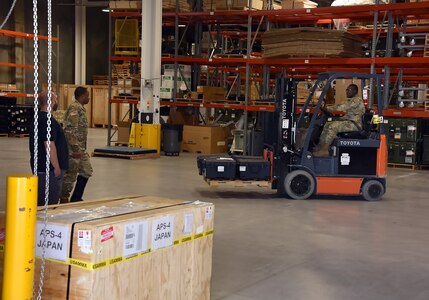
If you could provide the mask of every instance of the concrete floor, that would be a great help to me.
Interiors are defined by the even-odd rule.
[[[195,155],[181,153],[180,157],[163,157],[159,159],[132,161],[108,158],[93,158],[94,175],[90,182],[85,195],[87,199],[128,194],[143,194],[213,202],[216,206],[215,240],[213,258],[212,300],[245,300],[264,299],[269,300],[298,299],[306,300],[361,299],[408,299],[429,299],[429,186],[428,171],[418,171],[389,169],[388,191],[382,201],[373,203],[357,199],[314,199],[303,201],[295,201],[277,198],[272,190],[244,188],[209,188],[197,172]],[[28,173],[30,169],[28,161],[28,139],[0,138],[0,209],[4,208],[6,175],[14,173]],[[90,133],[89,148],[105,146],[106,129],[92,129]]]

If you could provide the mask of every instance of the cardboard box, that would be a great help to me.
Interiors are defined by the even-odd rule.
[[[226,153],[228,150],[228,143],[227,143],[229,132],[228,128],[220,127],[198,126],[191,126],[185,125],[184,128],[183,134],[182,151],[187,152],[194,153],[209,154]]]
[[[214,206],[209,203],[185,201],[146,196],[144,197],[122,197],[115,199],[100,201],[86,201],[75,204],[53,206],[49,207],[48,231],[56,233],[48,236],[46,243],[49,247],[46,252],[45,278],[42,298],[53,300],[66,299],[75,300],[79,299],[96,300],[107,299],[112,300],[135,299],[210,299],[210,290],[213,232]],[[36,232],[36,254],[41,252],[43,220],[41,207],[38,214],[38,226]],[[38,282],[40,260],[36,259],[35,282]],[[4,233],[4,212],[0,212],[0,228]],[[0,253],[2,265],[4,253]]]
[[[359,97],[363,98],[362,97],[362,81],[359,79],[336,79],[335,88],[335,104],[340,104],[346,102],[347,98],[346,94],[346,90],[349,85],[353,83],[357,85],[359,90],[358,93]]]
[[[172,99],[174,98],[173,93],[174,89],[169,87],[161,87],[160,89],[160,93],[159,95],[161,99]]]
[[[317,3],[307,0],[283,0],[282,3],[282,9],[294,9],[311,8],[315,8],[319,5]]]
[[[203,86],[197,86],[197,92],[203,94],[202,99],[204,104],[205,103],[220,100],[225,100],[225,92],[226,92],[225,88],[221,87]]]
[[[117,142],[124,143],[128,143],[129,139],[130,132],[131,120],[127,121],[118,121],[117,123],[118,129],[117,134],[118,132],[117,141]]]
[[[178,67],[178,71],[179,73],[179,69],[183,74],[183,75],[187,74],[191,74],[191,65],[185,65],[179,64]],[[167,72],[167,73],[173,71],[173,76],[174,74],[174,64],[165,64],[163,65],[164,75],[171,75],[171,73],[169,74],[164,73]]]
[[[178,107],[175,109],[171,109],[170,112],[169,117],[167,121],[168,124],[189,125],[198,125],[199,121],[199,116],[195,113],[193,109],[188,107]]]
[[[215,6],[217,10],[240,10],[249,8],[250,1],[248,0],[216,0],[215,2]],[[260,0],[252,0],[252,9],[256,9],[259,10],[263,9],[264,3],[264,1]]]

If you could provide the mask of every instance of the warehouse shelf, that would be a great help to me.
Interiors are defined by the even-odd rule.
[[[34,67],[34,65],[23,64],[19,64],[6,62],[0,62],[0,67],[7,67],[22,68],[26,68],[33,69]]]
[[[32,34],[21,32],[14,31],[8,30],[2,30],[4,29],[0,30],[0,36],[4,36],[18,38],[22,38],[34,40],[34,34]],[[38,35],[37,36],[39,40],[48,40],[48,36]],[[52,41],[58,42],[59,40],[58,38],[54,37],[52,37]]]
[[[29,98],[33,98],[34,96],[34,94],[21,93],[9,92],[0,92],[0,96],[9,97],[18,97]]]
[[[247,41],[246,49],[250,49],[251,40],[260,39],[263,33],[258,29],[249,26],[265,23],[288,24],[333,24],[333,19],[348,19],[352,22],[363,22],[374,23],[375,29],[369,26],[365,28],[352,28],[348,32],[368,39],[376,34],[387,38],[387,44],[391,46],[393,42],[393,35],[405,33],[422,33],[429,32],[429,26],[416,27],[408,26],[404,22],[402,27],[393,26],[392,18],[400,17],[402,21],[418,19],[429,19],[429,2],[417,2],[413,3],[403,3],[314,8],[306,9],[206,11],[194,12],[163,12],[163,25],[174,25],[176,29],[175,41],[181,40],[178,28],[179,24],[189,26],[208,25],[210,35],[222,35],[222,39],[233,38]],[[426,70],[429,65],[429,57],[376,57],[370,58],[364,57],[342,58],[284,58],[244,57],[211,57],[179,56],[176,50],[176,56],[161,57],[162,64],[186,64],[196,66],[208,66],[209,72],[206,78],[208,85],[218,85],[227,82],[231,84],[232,73],[237,75],[237,80],[244,81],[246,86],[250,86],[251,80],[262,82],[261,93],[267,98],[272,87],[274,74],[284,72],[289,78],[302,79],[315,79],[319,73],[331,71],[364,72],[371,72],[371,66],[376,74],[385,74],[386,89],[389,90],[389,85],[398,79],[423,83],[429,83],[429,75]],[[181,106],[240,109],[246,111],[274,111],[274,106],[245,105],[250,103],[248,91],[246,91],[244,104],[200,103],[169,101],[162,101],[161,105]],[[391,114],[398,116],[413,116],[412,110],[415,114],[427,118],[427,112],[416,109],[410,110],[387,110],[386,115]],[[141,12],[112,12],[111,17],[141,17]],[[129,61],[136,62],[140,61],[140,57],[112,56],[110,61]],[[209,25],[231,25],[230,30],[227,26],[215,31]],[[390,27],[385,27],[379,23],[383,17],[389,21]],[[247,31],[234,30],[237,25],[247,26]],[[374,19],[375,12],[379,13],[378,18]],[[256,78],[254,74],[260,74],[261,78]],[[209,44],[208,54],[212,46]],[[197,40],[195,45],[200,46]]]

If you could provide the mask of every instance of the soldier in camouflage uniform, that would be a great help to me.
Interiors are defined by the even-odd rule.
[[[73,193],[70,199],[71,202],[81,201],[88,180],[92,175],[93,171],[88,153],[86,152],[87,146],[88,123],[84,106],[89,103],[89,93],[87,89],[83,87],[77,87],[74,94],[76,100],[69,106],[65,114],[64,123],[64,130],[67,141],[69,152],[69,168],[64,177],[64,181],[62,189],[60,202],[65,203],[69,202],[69,197],[74,185],[75,185]]]
[[[314,156],[329,156],[329,147],[337,135],[337,133],[351,131],[356,131],[361,129],[362,125],[361,117],[365,112],[365,107],[363,101],[358,95],[358,88],[356,84],[351,84],[346,88],[347,101],[344,103],[335,105],[327,109],[330,112],[335,112],[340,111],[346,114],[337,121],[327,122],[324,127],[319,142],[318,149],[314,152]]]

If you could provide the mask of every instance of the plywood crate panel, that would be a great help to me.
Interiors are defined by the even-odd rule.
[[[93,86],[92,91],[93,89],[92,106],[93,104],[92,111],[92,125],[108,125],[108,107],[109,103],[108,94],[108,86]],[[117,125],[118,115],[118,103],[111,103],[111,125]],[[117,95],[118,88],[112,86],[112,97]]]
[[[46,266],[46,273],[43,295],[43,299],[112,299],[190,299],[201,300],[210,298],[211,263],[213,236],[213,224],[214,206],[209,203],[185,201],[146,196],[102,201],[98,201],[59,206],[49,209],[49,229],[63,227],[69,238],[62,237],[63,246],[69,258],[69,264],[48,260]],[[0,213],[0,228],[4,228],[4,213]],[[36,274],[38,274],[39,259],[36,259]],[[48,257],[54,253],[59,254],[53,250],[46,253]],[[38,220],[43,220],[39,215]]]

